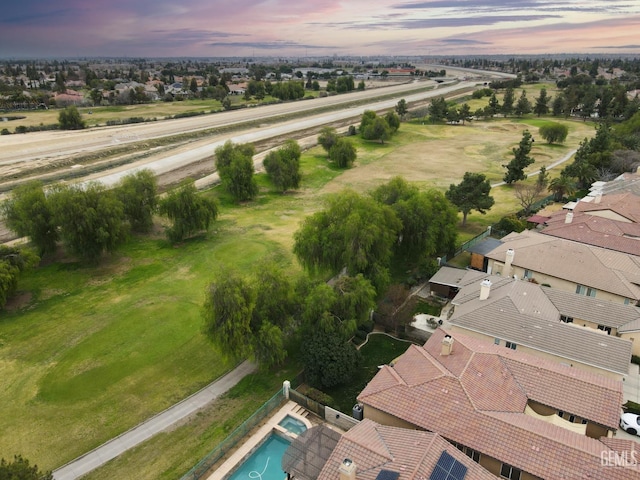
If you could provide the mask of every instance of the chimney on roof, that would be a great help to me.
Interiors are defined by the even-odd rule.
[[[339,480],[356,480],[356,464],[351,459],[345,458],[339,468]]]
[[[506,277],[510,276],[511,269],[514,258],[515,253],[514,249],[509,248],[506,252],[505,257],[505,262],[503,274]]]
[[[452,350],[454,341],[453,336],[446,334],[442,341],[441,354],[443,356],[448,356],[452,354]]]
[[[565,219],[565,224],[569,224],[572,223],[573,218],[573,214],[570,210],[569,212],[567,212]]]
[[[486,279],[481,282],[479,300],[486,300],[489,296],[492,283],[489,279]]]
[[[594,202],[597,204],[601,202],[602,198],[602,192],[598,191],[595,196]]]

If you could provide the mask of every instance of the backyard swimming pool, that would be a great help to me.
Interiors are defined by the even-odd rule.
[[[243,462],[239,468],[229,478],[229,480],[284,480],[286,475],[281,468],[281,461],[284,454],[290,443],[287,440],[277,435],[272,433],[263,444],[247,458]]]
[[[280,421],[278,425],[282,427],[288,431],[297,435],[301,434],[307,430],[307,426],[302,421],[291,416],[287,415],[282,421]]]

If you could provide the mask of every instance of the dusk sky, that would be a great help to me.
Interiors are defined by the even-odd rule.
[[[4,1],[0,13],[0,58],[106,56],[129,57],[297,56],[346,55],[453,55],[459,54],[640,53],[640,0],[433,0],[415,1],[393,0],[50,0]]]

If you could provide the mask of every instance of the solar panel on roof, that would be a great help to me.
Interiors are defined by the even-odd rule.
[[[428,480],[463,480],[466,474],[468,468],[445,451],[443,451]]]
[[[378,474],[376,478],[376,480],[397,480],[399,476],[399,472],[396,472],[388,470],[381,470]]]

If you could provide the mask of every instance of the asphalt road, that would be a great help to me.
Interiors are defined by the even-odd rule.
[[[228,140],[238,143],[252,143],[309,129],[327,124],[350,119],[358,119],[365,110],[382,110],[392,108],[397,104],[398,98],[393,99],[373,102],[364,106],[351,107],[333,112],[311,116],[303,119],[289,121],[272,126],[261,128],[255,128],[232,134],[214,136],[207,142],[199,142],[199,146],[179,153],[162,155],[162,157],[155,160],[125,167],[113,172],[103,172],[91,176],[86,180],[99,181],[108,186],[116,184],[122,177],[144,168],[152,170],[157,176],[210,157],[216,148]],[[447,86],[424,92],[402,96],[408,103],[417,102],[437,96],[450,94],[473,87],[476,82],[463,82],[458,84]]]
[[[171,426],[192,414],[225,393],[247,375],[255,371],[255,365],[246,361],[233,370],[201,390],[137,426],[52,472],[55,480],[74,480],[84,475]]]
[[[51,161],[81,153],[89,153],[122,145],[190,132],[223,127],[249,121],[269,120],[276,116],[304,112],[320,108],[338,106],[369,99],[374,100],[381,95],[409,93],[414,90],[428,86],[428,82],[411,82],[411,83],[367,90],[360,92],[352,92],[347,95],[336,95],[312,100],[283,103],[186,118],[119,126],[92,128],[80,131],[56,131],[34,132],[23,135],[10,135],[0,137],[0,166],[37,160]]]

